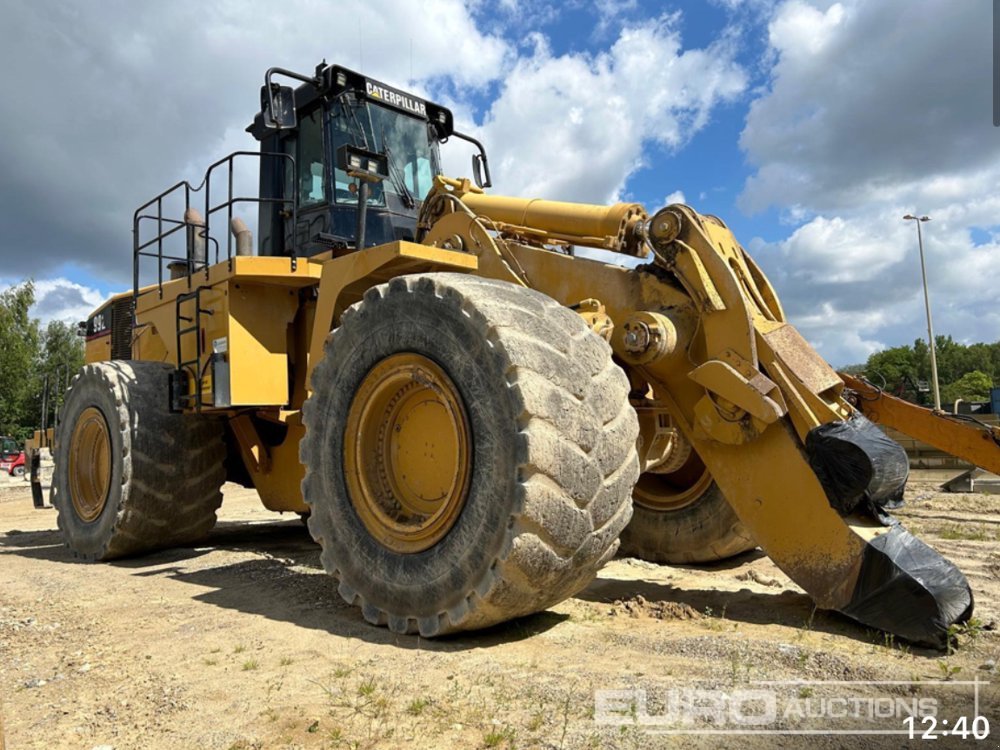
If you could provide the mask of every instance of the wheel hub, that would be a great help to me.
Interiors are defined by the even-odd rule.
[[[432,547],[448,533],[459,517],[466,498],[471,470],[470,435],[465,408],[455,385],[441,367],[428,358],[412,353],[401,353],[382,360],[365,376],[352,402],[345,431],[344,450],[345,474],[350,501],[365,527],[383,546],[400,553],[416,553]]]
[[[109,494],[111,478],[111,447],[110,432],[105,418],[101,411],[94,407],[89,407],[80,414],[70,439],[68,468],[71,500],[74,510],[79,518],[86,523],[94,522],[103,512]]]
[[[676,471],[669,473],[659,473],[649,472],[642,474],[633,490],[633,499],[636,504],[651,510],[665,512],[677,511],[696,502],[711,485],[712,477],[699,457],[692,451],[683,465]]]

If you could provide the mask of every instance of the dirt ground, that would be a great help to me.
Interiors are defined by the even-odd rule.
[[[228,485],[219,524],[205,544],[110,564],[77,564],[61,545],[53,510],[34,511],[26,483],[4,479],[0,491],[0,713],[8,750],[27,748],[401,748],[918,747],[928,743],[902,734],[825,734],[830,731],[904,732],[898,707],[931,700],[939,722],[982,716],[997,724],[1000,694],[994,674],[1000,643],[993,623],[1000,620],[1000,496],[941,494],[928,483],[912,482],[903,522],[962,567],[976,592],[976,619],[952,654],[913,648],[820,610],[758,551],[708,569],[665,567],[628,559],[614,560],[588,589],[549,611],[482,632],[429,642],[371,626],[342,601],[319,565],[319,553],[299,519],[264,511],[252,492]],[[762,690],[772,696],[781,718],[769,730],[805,729],[816,735],[748,734],[762,726],[744,724]],[[985,741],[943,737],[934,747],[996,747],[1000,723]],[[720,711],[700,720],[678,719],[677,700]],[[670,734],[711,729],[729,734]],[[847,720],[833,709],[854,706]]]

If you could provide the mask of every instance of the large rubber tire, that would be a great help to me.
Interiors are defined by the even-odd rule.
[[[222,501],[221,488],[225,478],[222,424],[213,418],[169,412],[169,366],[157,362],[116,361],[85,365],[67,390],[56,445],[52,500],[64,541],[78,559],[107,560],[193,542],[204,537],[216,523],[216,512]],[[93,521],[83,521],[71,499],[68,454],[74,429],[83,412],[95,408],[103,415],[110,436],[111,480],[102,511]]]
[[[312,511],[307,526],[322,546],[322,565],[339,580],[339,592],[347,602],[360,607],[365,619],[400,633],[418,632],[426,637],[487,626],[547,608],[584,588],[617,550],[619,535],[631,516],[631,489],[638,475],[636,415],[628,402],[628,379],[611,358],[611,349],[577,315],[543,294],[511,284],[459,274],[442,273],[400,277],[369,290],[361,302],[348,309],[326,343],[324,357],[312,375],[313,394],[304,407],[305,436],[299,449],[306,471],[302,492]],[[404,553],[389,550],[368,532],[349,498],[344,471],[345,422],[359,384],[376,364],[400,352],[418,353],[438,364],[457,387],[467,413],[472,441],[470,482],[459,516],[444,538],[425,551]]]
[[[631,521],[622,534],[620,554],[658,563],[693,564],[724,560],[754,548],[756,544],[715,483],[711,482],[700,497],[684,507],[673,510],[655,510],[636,503]]]

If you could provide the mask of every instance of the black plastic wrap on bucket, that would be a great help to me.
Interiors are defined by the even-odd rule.
[[[862,513],[871,515],[889,529],[868,540],[864,549],[857,581],[848,604],[838,608],[841,612],[867,626],[890,632],[915,644],[941,649],[947,648],[950,625],[968,620],[973,610],[973,596],[965,576],[954,564],[911,534],[885,511],[901,506],[908,473],[908,460],[904,450],[862,415],[856,414],[851,419],[824,424],[811,430],[805,441],[810,464],[823,486],[831,506],[843,515]]]
[[[882,510],[901,506],[908,473],[908,460],[904,450],[864,416],[856,413],[851,419],[823,424],[811,430],[807,435],[805,445],[811,466],[822,484],[832,507],[845,516],[855,511],[862,502],[869,513],[885,523],[889,522]]]
[[[967,621],[973,612],[973,595],[964,575],[955,565],[896,523],[888,531],[871,540],[865,547],[860,572],[850,603],[839,611],[866,625],[892,633],[916,644],[945,650],[948,644],[950,625]]]

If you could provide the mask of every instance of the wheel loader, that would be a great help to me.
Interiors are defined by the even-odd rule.
[[[201,540],[213,526],[227,479],[255,488],[267,509],[302,514],[342,597],[374,624],[427,637],[484,627],[546,608],[581,590],[618,551],[658,562],[701,562],[728,557],[757,545],[822,607],[920,644],[943,646],[950,626],[970,618],[974,600],[963,573],[891,518],[908,476],[905,455],[846,400],[843,381],[787,321],[774,287],[721,220],[676,203],[650,213],[640,204],[593,205],[492,195],[486,149],[457,129],[449,109],[337,65],[322,64],[310,75],[273,67],[265,75],[260,108],[249,128],[260,150],[236,152],[210,166],[200,186],[182,181],[140,206],[133,215],[133,289],[104,303],[86,322],[86,364],[71,382],[57,429],[52,500],[66,544],[80,559],[107,560]],[[454,138],[473,146],[472,180],[444,177],[439,150]],[[244,198],[233,188],[240,162],[253,162],[259,173],[258,195]],[[256,211],[256,239],[243,216]]]

